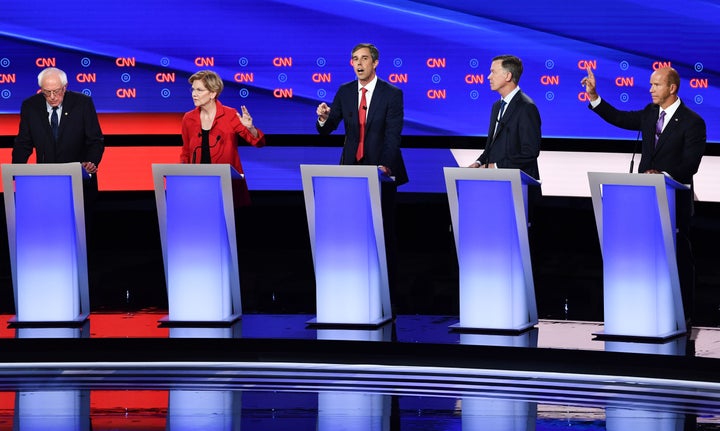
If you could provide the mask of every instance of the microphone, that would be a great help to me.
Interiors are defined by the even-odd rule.
[[[363,111],[364,110],[367,110],[367,106],[362,106]]]
[[[201,148],[203,144],[201,144],[193,148],[192,153],[191,164],[195,164],[196,162],[196,154],[197,150]],[[216,137],[215,143],[209,146],[208,148],[212,148],[216,146],[219,142],[222,136],[218,135]],[[198,133],[198,137],[202,137],[202,133]]]
[[[639,129],[638,133],[633,151],[632,157],[631,159],[629,173],[633,173],[634,163],[634,159],[636,152],[637,154],[638,145],[640,138],[641,132]]]

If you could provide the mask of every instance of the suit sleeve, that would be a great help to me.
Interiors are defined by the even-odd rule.
[[[320,120],[316,119],[316,128],[319,133],[323,135],[328,135],[337,129],[339,125],[343,118],[342,106],[341,99],[341,88],[336,94],[330,107],[330,112],[328,118],[325,123],[321,126],[319,121]]]
[[[89,161],[99,166],[104,150],[104,140],[99,122],[97,113],[92,99],[88,97],[85,104],[84,102],[83,114],[85,126],[85,157],[83,161]]]
[[[541,121],[538,109],[534,103],[526,103],[521,106],[522,109],[518,112],[520,116],[518,120],[518,139],[516,143],[517,147],[507,152],[507,157],[498,161],[497,166],[501,168],[511,168],[524,169],[527,165],[536,161],[540,153],[541,133]]]
[[[698,171],[700,163],[706,147],[706,125],[704,120],[698,116],[692,116],[690,125],[684,130],[682,140],[682,151],[679,160],[665,171],[675,179],[682,182],[690,182],[694,174]]]
[[[642,121],[643,111],[620,111],[602,99],[599,105],[593,109],[589,104],[591,110],[596,113],[604,120],[610,124],[628,130],[641,130],[642,126]]]
[[[380,165],[386,166],[391,168],[399,164],[401,140],[401,135],[404,123],[404,105],[403,94],[401,90],[395,89],[392,93],[391,99],[389,103],[386,118],[386,125],[384,139],[384,144],[380,159]]]
[[[18,134],[15,139],[12,154],[12,163],[26,163],[33,150],[33,141],[29,117],[29,110],[28,103],[24,102],[21,107],[20,121]]]
[[[189,113],[186,113],[183,117],[181,127],[181,132],[183,144],[180,155],[180,162],[186,164],[190,163],[191,159],[191,151],[192,139],[190,133],[190,128],[189,124],[190,122]]]
[[[256,127],[258,137],[253,136],[251,132],[243,125],[238,116],[236,110],[232,116],[230,120],[232,129],[236,133],[245,141],[249,144],[255,147],[259,148],[265,146],[266,142],[264,133],[260,129]]]

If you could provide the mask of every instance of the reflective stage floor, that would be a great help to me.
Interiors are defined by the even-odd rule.
[[[0,429],[137,430],[169,429],[196,430],[548,430],[572,428],[586,430],[720,430],[720,328],[694,328],[690,337],[682,337],[660,344],[597,341],[593,335],[603,328],[598,322],[543,320],[531,331],[513,336],[458,333],[448,328],[458,321],[454,316],[424,315],[399,315],[394,322],[373,330],[332,330],[309,327],[310,314],[246,314],[231,327],[169,328],[158,325],[166,313],[162,310],[143,310],[130,313],[93,313],[84,326],[77,328],[7,328],[0,335]]]
[[[660,344],[595,341],[603,317],[602,264],[592,210],[587,200],[548,199],[539,209],[531,236],[539,324],[535,330],[511,337],[452,332],[449,327],[458,322],[457,264],[446,199],[441,196],[401,196],[398,210],[399,284],[391,290],[397,321],[373,331],[317,330],[305,324],[314,316],[314,275],[302,196],[296,193],[254,194],[254,206],[237,214],[243,318],[230,328],[161,328],[157,322],[166,315],[167,303],[154,197],[146,192],[102,196],[89,238],[91,318],[82,328],[0,328],[0,430],[186,430],[548,430],[572,428],[586,430],[720,430],[720,294],[720,267],[715,250],[720,239],[720,207],[699,205],[694,237],[697,277],[694,325],[691,335]],[[7,322],[14,313],[8,256],[0,256],[0,322]]]

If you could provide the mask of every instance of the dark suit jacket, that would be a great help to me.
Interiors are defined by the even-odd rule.
[[[70,91],[66,91],[62,105],[62,114],[59,125],[58,143],[54,140],[49,122],[45,99],[42,94],[36,94],[22,101],[19,132],[15,140],[12,155],[12,163],[26,163],[34,148],[36,152],[37,163],[54,163],[85,162],[89,161],[99,165],[104,149],[103,138],[96,111],[92,99],[84,94]]]
[[[659,115],[659,105],[649,104],[642,110],[636,111],[620,111],[603,100],[593,111],[609,123],[624,129],[642,131],[642,154],[638,172],[643,172],[653,169],[667,173],[680,183],[692,185],[692,178],[697,171],[706,147],[706,125],[704,120],[682,102],[672,117],[666,120],[667,124],[659,139],[656,147],[654,141],[656,123]]]
[[[480,164],[495,163],[498,168],[508,168],[519,169],[536,179],[540,179],[537,161],[540,152],[541,132],[541,121],[538,109],[532,100],[521,91],[518,91],[506,108],[498,127],[498,131],[493,141],[496,122],[500,107],[500,100],[494,103],[492,109],[488,134],[488,139],[483,154],[477,159]]]
[[[402,90],[378,78],[367,115],[364,149],[364,155],[363,165],[382,165],[388,167],[395,178],[397,186],[409,182],[400,148],[402,130],[404,119],[404,106]],[[322,127],[316,122],[317,131],[322,134],[328,134],[336,130],[342,120],[344,122],[345,136],[345,141],[340,163],[350,165],[356,164],[355,157],[359,141],[358,98],[358,81],[352,81],[341,86],[334,97],[328,119]]]

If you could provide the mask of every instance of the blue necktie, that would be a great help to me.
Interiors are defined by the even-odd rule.
[[[53,135],[55,140],[57,141],[58,137],[59,121],[57,111],[58,107],[53,107],[52,109],[51,122],[51,126]]]
[[[495,130],[493,136],[493,140],[494,140],[499,130],[500,126],[500,121],[503,115],[506,104],[507,104],[504,99],[501,99],[501,102],[498,116],[496,122]]]

